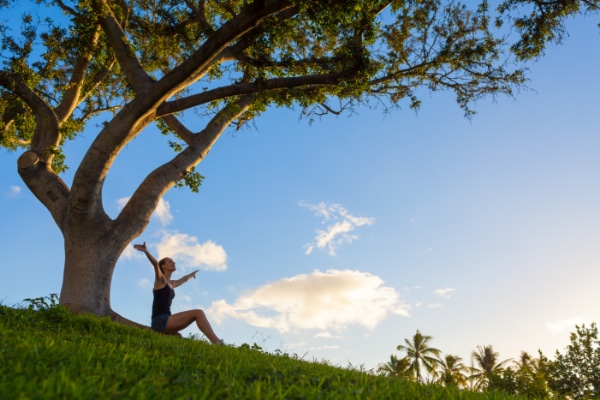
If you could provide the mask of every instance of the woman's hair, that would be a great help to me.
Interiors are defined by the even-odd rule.
[[[166,257],[162,259],[158,262],[158,264],[159,268],[164,275],[164,273],[163,266],[168,258]]]

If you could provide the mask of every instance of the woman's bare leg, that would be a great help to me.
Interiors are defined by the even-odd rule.
[[[220,339],[216,335],[206,317],[205,313],[201,310],[191,310],[173,314],[168,319],[165,332],[168,333],[174,333],[186,328],[195,321],[198,327],[207,337],[213,344],[221,343]]]

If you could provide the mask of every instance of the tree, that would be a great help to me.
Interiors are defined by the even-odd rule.
[[[161,197],[173,186],[188,186],[196,192],[203,179],[195,169],[228,127],[240,128],[272,107],[300,107],[302,115],[316,117],[350,111],[359,104],[391,110],[406,104],[417,109],[422,91],[452,91],[466,115],[472,115],[471,103],[485,95],[510,94],[525,81],[520,70],[509,70],[501,52],[506,42],[492,35],[486,1],[474,10],[458,3],[440,1],[322,0],[184,1],[33,0],[28,4],[19,0],[18,9],[24,11],[21,32],[15,32],[7,25],[0,26],[2,64],[0,72],[0,146],[10,150],[24,150],[17,162],[18,173],[26,185],[49,212],[64,237],[65,262],[59,302],[74,312],[87,312],[122,320],[110,305],[110,286],[116,262],[127,245],[144,231]],[[105,179],[119,153],[151,125],[159,126],[176,152],[172,159],[156,167],[132,193],[128,202],[115,219],[105,213],[102,196]],[[95,138],[75,171],[71,187],[60,177],[67,165],[62,145],[84,133]],[[0,0],[0,9],[10,17],[12,0]]]
[[[407,358],[403,358],[399,359],[394,355],[390,355],[390,360],[386,363],[379,364],[377,369],[378,373],[388,376],[393,377],[407,377],[409,376],[408,372],[409,362]]]
[[[495,352],[492,345],[488,345],[484,346],[478,346],[476,351],[472,353],[473,358],[479,367],[477,373],[472,376],[478,380],[477,387],[481,388],[486,386],[489,383],[491,376],[500,374],[504,370],[504,366],[509,360],[499,361],[499,353]]]
[[[514,361],[515,367],[520,371],[534,371],[538,369],[539,359],[532,357],[528,352],[522,351],[519,357],[519,359]]]
[[[526,352],[521,352],[519,359],[513,362],[514,366],[510,366],[498,372],[490,374],[487,384],[486,390],[491,391],[502,391],[514,395],[520,395],[538,399],[546,398],[550,398],[550,393],[547,385],[545,371],[540,359],[534,358]]]
[[[467,375],[471,370],[462,363],[462,358],[454,355],[447,355],[439,361],[438,383],[443,384],[445,386],[462,387],[466,387],[469,376]]]
[[[555,360],[551,361],[544,357],[542,359],[547,368],[548,384],[551,389],[562,395],[575,399],[600,398],[600,341],[598,337],[598,329],[596,324],[592,323],[590,327],[586,328],[585,324],[576,327],[576,331],[570,334],[570,343],[563,354],[557,351]]]
[[[564,22],[569,17],[582,13],[591,14],[600,10],[600,0],[505,0],[498,7],[499,14],[495,25],[502,26],[507,15],[519,34],[519,39],[511,48],[515,55],[522,60],[529,60],[542,55],[548,43],[561,43],[567,33]],[[525,8],[526,13],[513,18],[512,14]]]
[[[439,362],[440,350],[429,346],[429,342],[432,340],[432,336],[422,335],[418,329],[411,341],[405,338],[405,345],[398,345],[397,350],[406,352],[406,358],[409,364],[407,370],[412,379],[418,382],[423,382],[423,376],[421,370],[424,369],[429,374],[436,376],[436,368]]]

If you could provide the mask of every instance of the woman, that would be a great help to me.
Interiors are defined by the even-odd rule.
[[[156,331],[169,334],[177,333],[187,327],[195,321],[201,332],[214,344],[224,345],[223,341],[217,337],[202,310],[192,310],[171,314],[171,304],[175,294],[174,289],[186,282],[191,278],[195,278],[197,270],[177,280],[171,280],[171,275],[176,269],[175,262],[169,258],[163,258],[159,262],[148,252],[145,241],[143,244],[135,244],[134,248],[145,253],[147,257],[154,267],[155,275],[155,281],[153,291],[152,320],[151,327]]]

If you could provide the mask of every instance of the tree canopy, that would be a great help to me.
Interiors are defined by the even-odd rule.
[[[437,373],[436,368],[440,361],[439,357],[441,352],[439,349],[431,347],[429,344],[432,339],[432,336],[421,334],[418,329],[417,332],[413,335],[412,340],[404,339],[405,343],[404,345],[398,345],[397,350],[402,351],[406,353],[405,358],[408,362],[406,370],[409,376],[417,382],[421,382],[424,378],[422,370],[434,377],[435,377]]]
[[[552,389],[561,395],[576,399],[598,398],[600,394],[600,342],[597,325],[593,322],[589,328],[584,325],[576,326],[576,331],[570,334],[570,343],[563,353],[556,351],[555,360],[551,361],[542,356],[548,378],[548,384]]]
[[[600,11],[600,0],[505,0],[497,7],[500,14],[496,20],[496,26],[503,26],[506,18],[516,30],[520,37],[510,48],[519,59],[526,60],[538,57],[543,54],[549,43],[561,43],[567,32],[565,22],[570,17],[579,14],[591,14]]]
[[[384,112],[403,107],[418,108],[425,92],[452,91],[457,103],[468,117],[473,114],[473,103],[484,96],[510,95],[525,82],[524,71],[510,62],[509,43],[494,27],[494,19],[486,1],[474,6],[455,1],[371,0],[270,0],[180,1],[34,0],[28,1],[0,0],[3,18],[0,28],[0,148],[23,151],[18,160],[17,170],[27,186],[51,214],[65,240],[65,270],[60,302],[74,309],[116,317],[110,306],[110,284],[116,260],[131,240],[143,232],[164,193],[175,185],[185,185],[197,192],[202,176],[195,170],[227,127],[238,129],[273,107],[295,107],[308,118],[351,111],[358,105],[380,108]],[[150,173],[133,192],[128,202],[114,219],[104,212],[102,193],[105,179],[119,153],[150,126],[157,126],[168,138],[175,155]],[[62,146],[84,132],[94,140],[75,169],[72,183],[67,184],[60,175],[68,165]],[[574,5],[550,16],[545,2],[537,5],[548,26],[540,42],[527,35],[529,25],[513,20],[527,42],[541,49],[557,29],[552,23],[577,10]],[[511,15],[527,1],[507,0],[500,7],[501,15]],[[512,50],[523,59],[536,52],[520,51],[518,43]],[[589,11],[597,9],[597,0],[582,2]]]

